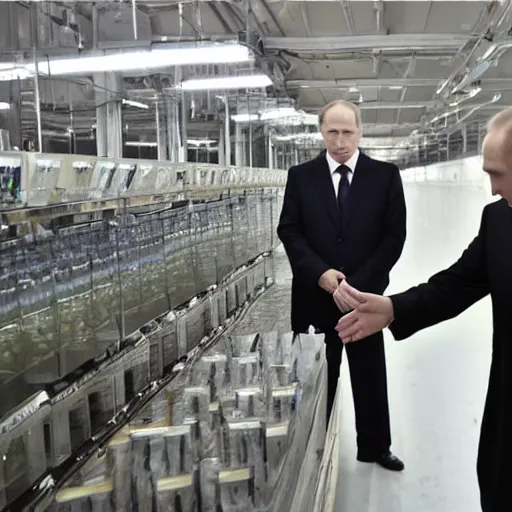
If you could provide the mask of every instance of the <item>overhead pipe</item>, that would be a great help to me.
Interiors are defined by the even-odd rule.
[[[495,17],[494,15],[487,25],[487,29],[485,32],[481,33],[470,52],[461,64],[454,69],[450,75],[437,90],[436,94],[441,94],[444,90],[455,78],[459,74],[461,69],[464,67],[480,45],[483,40],[488,36],[488,32],[495,22]],[[508,0],[507,4],[498,21],[497,26],[502,23],[511,8],[512,3]],[[497,10],[494,14],[496,15]]]
[[[429,120],[429,124],[431,125],[439,121],[444,120],[452,115],[456,114],[462,111],[473,108],[477,106],[485,106],[488,102],[479,104],[472,104],[464,106],[460,106],[452,110],[447,111],[433,118],[433,119]],[[499,94],[501,98],[501,93],[497,93],[495,96]],[[428,128],[431,130],[433,128]]]
[[[92,6],[92,41],[93,49],[97,49],[98,47],[98,9],[97,5],[94,3]]]
[[[496,93],[491,100],[474,106],[469,112],[462,117],[453,125],[448,129],[447,134],[450,135],[456,131],[460,125],[462,123],[471,116],[475,112],[486,106],[491,105],[495,103],[501,99],[502,93]]]
[[[383,5],[382,0],[375,0],[374,5],[374,9],[376,16],[376,25],[377,33],[380,33],[382,30],[382,19]]]
[[[466,74],[466,76],[451,90],[452,94],[458,92],[476,80],[488,70],[492,63],[494,61],[500,58],[508,49],[512,48],[512,41],[508,41],[504,42],[498,43],[489,48],[487,52],[481,57],[480,61],[473,70]]]
[[[465,59],[460,65],[455,68],[449,76],[436,91],[436,95],[441,95],[444,90],[455,78],[459,73],[461,68],[463,68],[472,56],[480,44],[484,36],[480,36],[480,37],[475,44]]]
[[[134,39],[138,41],[138,34],[137,19],[136,4],[136,0],[132,0],[132,11],[133,25]]]

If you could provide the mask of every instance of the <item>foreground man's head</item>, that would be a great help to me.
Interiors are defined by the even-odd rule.
[[[483,142],[483,169],[490,177],[492,195],[499,195],[504,199],[512,206],[512,108],[507,108],[494,116],[488,123],[488,130]]]
[[[326,105],[320,113],[319,118],[320,129],[326,149],[333,159],[343,165],[356,151],[362,135],[361,126],[361,118],[359,108],[355,105],[349,102],[342,100],[336,100]]]

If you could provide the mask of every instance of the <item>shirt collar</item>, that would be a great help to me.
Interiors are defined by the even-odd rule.
[[[360,154],[359,149],[356,149],[353,155],[346,161],[344,165],[345,165],[354,173],[357,162]],[[328,151],[326,151],[326,159],[328,163],[331,174],[333,174],[340,165],[341,165],[332,158]]]

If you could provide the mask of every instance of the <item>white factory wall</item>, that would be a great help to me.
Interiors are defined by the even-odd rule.
[[[404,460],[406,468],[400,475],[373,465],[357,463],[353,406],[347,361],[343,358],[339,415],[341,426],[337,484],[334,511],[339,512],[465,512],[479,510],[479,496],[475,467],[480,426],[489,371],[492,332],[490,300],[486,298],[455,319],[423,331],[404,341],[396,342],[387,330],[385,335],[393,444],[391,450]],[[427,279],[434,273],[453,263],[477,233],[483,206],[496,199],[491,198],[487,175],[481,170],[481,157],[472,158],[405,170],[403,178],[408,210],[408,233],[403,255],[393,271],[387,294],[402,291]]]
[[[408,169],[402,172],[407,206],[407,238],[402,257],[394,269],[388,293],[416,284],[419,280],[426,279],[433,273],[454,262],[477,233],[483,207],[496,199],[491,196],[489,179],[482,169],[482,160],[480,156],[474,156],[469,158]]]

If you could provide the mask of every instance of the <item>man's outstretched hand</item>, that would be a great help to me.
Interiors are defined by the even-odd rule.
[[[336,328],[343,343],[347,343],[357,341],[382,330],[392,322],[394,315],[391,299],[378,295],[360,292],[343,281],[339,286],[334,295],[336,303],[340,302],[343,306],[353,308],[353,311],[340,319]]]

